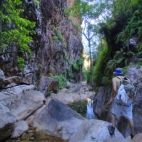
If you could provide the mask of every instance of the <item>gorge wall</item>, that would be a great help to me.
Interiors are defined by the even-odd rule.
[[[51,73],[54,75],[58,75],[62,74],[69,79],[77,83],[82,77],[81,73],[81,69],[73,71],[73,62],[77,62],[80,57],[82,53],[83,47],[81,41],[81,37],[78,31],[74,27],[68,20],[63,11],[68,7],[73,4],[73,0],[40,0],[39,5],[33,0],[23,0],[24,16],[28,17],[29,20],[37,22],[35,27],[36,35],[33,36],[34,42],[30,46],[32,50],[32,58],[29,58],[26,53],[22,53],[22,57],[24,58],[26,65],[23,72],[19,67],[15,57],[20,53],[16,52],[15,44],[11,44],[8,48],[2,50],[1,52],[14,52],[0,55],[0,67],[1,71],[0,84],[0,88],[9,86],[8,87],[16,85],[23,83],[36,85],[38,89],[40,80],[43,76],[47,76]],[[80,19],[74,18],[74,23],[78,23]]]

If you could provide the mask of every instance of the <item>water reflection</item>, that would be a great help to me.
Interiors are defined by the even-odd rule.
[[[89,98],[86,99],[87,103],[87,107],[86,110],[87,108],[86,113],[86,118],[89,119],[96,119],[96,117],[93,111],[93,100]]]

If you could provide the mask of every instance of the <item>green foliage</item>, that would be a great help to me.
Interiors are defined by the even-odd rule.
[[[120,65],[121,63],[122,62],[126,59],[122,56],[123,52],[124,51],[117,51],[116,54],[115,54],[113,59],[108,61],[106,65],[105,72],[105,74],[109,75],[110,74],[111,74],[114,69],[118,66],[122,66]]]
[[[89,55],[91,59],[90,62],[91,62],[90,65],[91,65],[90,70],[92,70],[93,60],[93,52],[92,52],[95,44],[94,43],[95,37],[99,31],[98,25],[96,24],[98,19],[99,22],[100,18],[99,20],[100,16],[101,18],[105,16],[100,15],[106,10],[107,4],[107,2],[94,2],[83,0],[75,0],[73,5],[64,11],[66,15],[67,16],[71,19],[72,18],[73,20],[69,20],[72,21],[74,27],[84,36],[87,41],[86,40],[89,50]],[[74,23],[74,19],[74,17],[76,17],[81,21],[77,23],[78,24]],[[76,64],[73,65],[76,70],[78,70],[78,68]],[[94,20],[96,21],[95,24],[92,22],[89,21]],[[83,19],[83,25],[85,26],[80,26],[82,21]],[[93,73],[91,72],[90,72],[91,74]]]
[[[47,91],[45,95],[46,98],[51,96],[52,92],[51,90],[47,90]]]
[[[115,21],[107,20],[105,24],[104,23],[105,27],[107,27],[109,30],[115,27],[116,26],[116,22]],[[101,26],[103,26],[102,24]]]
[[[37,7],[39,8],[39,0],[34,0],[34,2],[35,2]]]
[[[136,34],[139,36],[137,37],[141,37],[142,35],[142,23],[141,16],[142,10],[142,6],[139,6],[139,8],[134,10],[131,17],[128,19],[127,24],[124,28],[122,32],[118,34],[116,42],[117,40],[117,42],[120,41],[125,41],[133,35]]]
[[[55,28],[54,31],[55,29],[55,34],[57,34],[52,37],[54,42],[60,42],[61,41],[63,46],[66,46],[66,43],[64,38],[62,34],[61,35],[61,31]]]
[[[140,0],[131,0],[131,6],[133,6],[139,4]]]
[[[88,72],[89,70],[85,68],[82,69],[82,70],[84,78],[87,80]]]
[[[0,47],[1,49],[6,48],[9,44],[14,42],[21,52],[27,51],[30,53],[31,53],[31,49],[29,48],[28,43],[32,42],[33,41],[31,36],[29,35],[35,33],[35,31],[31,30],[34,28],[35,24],[35,23],[30,21],[26,19],[21,17],[20,15],[23,13],[23,9],[20,8],[21,4],[22,4],[20,0],[5,0],[4,5],[3,3],[2,9],[0,12],[0,14],[2,22],[3,28],[2,26],[2,31],[0,34]],[[9,25],[10,27],[6,26]]]
[[[135,55],[134,53],[130,51],[130,52],[117,51],[114,56],[113,59],[108,61],[106,65],[106,67],[104,71],[104,75],[102,79],[102,84],[106,85],[110,83],[111,83],[112,73],[113,72],[115,68],[119,67],[123,67],[123,70],[124,74],[127,72],[129,63],[131,58],[135,56]]]
[[[102,77],[101,83],[105,85],[107,85],[111,84],[112,76],[110,75],[111,76],[106,76]]]
[[[142,51],[142,42],[138,44],[137,49],[138,51]]]
[[[1,27],[0,36],[0,50],[4,50],[3,49],[8,47],[10,44],[14,43],[15,47],[16,47],[18,52],[28,52],[31,56],[31,50],[29,46],[29,43],[33,42],[32,35],[35,34],[35,31],[33,30],[35,26],[35,22],[31,22],[31,21],[22,17],[24,10],[20,7],[22,7],[22,1],[20,0],[5,0],[2,5],[0,13],[0,18],[1,16],[0,22],[2,23]],[[20,68],[24,69],[24,61],[21,57],[17,57]]]
[[[64,41],[64,38],[62,34],[61,35],[61,31],[55,28],[56,29],[54,29],[57,36],[60,41]]]
[[[64,73],[66,77],[70,82],[72,78],[72,70],[71,69],[67,67],[67,68],[64,69],[64,72],[63,75]]]
[[[72,64],[73,70],[78,71],[79,69],[79,67],[77,63],[76,62],[72,62]]]
[[[38,64],[38,67],[41,68],[42,68],[42,64]]]
[[[81,102],[79,101],[80,102],[75,102],[71,104],[68,104],[69,107],[75,111],[80,114],[84,117],[86,117],[86,112],[87,102],[85,101]]]
[[[78,31],[80,29],[80,25],[78,24],[73,24],[73,25]]]
[[[68,18],[68,20],[71,24],[72,23],[72,19],[70,18]]]
[[[132,0],[124,0],[118,1],[120,0],[114,0],[112,6],[112,8],[113,16],[117,16],[116,17],[120,15],[120,14],[124,14],[124,16],[129,8],[130,10],[130,1]]]
[[[64,12],[66,16],[77,17],[80,19],[83,17],[87,17],[88,19],[91,18],[89,19],[94,19],[98,18],[103,11],[106,6],[107,6],[106,3],[89,3],[88,1],[84,0],[75,0],[73,5],[64,11]]]
[[[130,51],[130,52],[117,51],[114,56],[112,60],[109,60],[106,66],[105,70],[105,74],[107,75],[111,75],[111,74],[116,67],[120,67],[127,66],[128,65],[131,58],[135,56],[135,54],[134,53]]]
[[[68,60],[66,61],[70,62],[70,60],[67,54],[67,52],[64,52],[64,56],[65,60]]]
[[[84,62],[84,58],[85,57],[81,56],[80,57],[77,61],[77,65],[82,65]]]
[[[122,68],[123,74],[125,74],[128,70],[128,68],[130,67],[126,66]]]
[[[113,0],[111,5],[108,5],[106,0],[105,3],[95,3],[91,4],[84,0],[75,0],[75,4],[65,11],[68,16],[72,17],[76,16],[84,19],[86,28],[85,30],[82,30],[83,35],[85,36],[88,41],[88,44],[90,50],[91,48],[90,43],[91,36],[98,32],[99,31],[107,36],[106,39],[108,45],[99,45],[98,52],[98,58],[95,65],[94,70],[94,79],[97,86],[101,84],[109,84],[111,81],[112,74],[113,70],[117,67],[127,67],[130,61],[130,59],[136,56],[133,52],[129,52],[119,51],[117,50],[121,50],[124,46],[129,38],[134,35],[139,35],[137,36],[142,37],[142,22],[141,18],[142,8],[142,4],[141,0]],[[100,26],[94,26],[94,25],[85,21],[92,19],[97,19],[107,6],[109,7],[110,6],[111,14],[112,12],[112,17],[107,18],[102,22],[105,22],[98,25]],[[92,76],[90,75],[92,71],[83,70],[84,73],[86,78],[91,81]],[[139,53],[138,51],[137,56],[141,57],[142,55],[141,45],[139,45],[138,47]],[[97,29],[102,26],[102,31]],[[86,29],[88,32],[84,32]],[[90,54],[90,58],[91,56],[93,54]],[[102,17],[105,15],[101,15]],[[90,52],[88,53],[91,53],[91,49]]]
[[[53,36],[53,41],[55,42],[59,42],[59,40],[57,36]]]
[[[18,64],[19,66],[22,70],[22,72],[25,66],[25,62],[24,59],[18,56],[17,57]]]
[[[86,79],[88,84],[91,84],[92,80],[92,76],[90,72],[90,69],[87,69],[83,68],[82,70],[84,78]]]
[[[138,47],[136,47],[138,52],[136,53],[136,57],[141,58],[142,56],[142,43],[141,42],[136,46]]]
[[[136,57],[141,58],[142,56],[142,51],[140,51],[136,53]]]
[[[63,88],[65,88],[67,80],[62,74],[60,75],[54,75],[50,73],[50,77],[57,79],[59,83],[59,87],[58,88],[59,90]]]
[[[106,64],[106,60],[109,56],[110,58],[110,51],[109,51],[107,46],[106,45],[99,55],[98,59],[97,60],[96,64],[94,68],[94,79],[96,83],[97,87],[101,82],[101,80],[104,74],[104,70],[105,66],[104,65]]]
[[[137,63],[136,65],[139,69],[142,65],[142,61],[141,61]]]

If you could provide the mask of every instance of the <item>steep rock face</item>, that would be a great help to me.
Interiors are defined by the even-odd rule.
[[[66,77],[78,82],[81,78],[80,69],[74,73],[72,71],[72,61],[76,62],[79,58],[82,52],[83,47],[81,42],[81,38],[78,33],[78,32],[68,20],[64,13],[64,11],[67,7],[73,3],[73,0],[44,0],[40,1],[39,6],[32,0],[23,0],[23,7],[25,10],[24,14],[29,19],[36,22],[36,26],[35,29],[37,34],[33,36],[34,42],[30,46],[33,52],[31,60],[29,59],[27,54],[25,53],[22,55],[25,60],[26,66],[24,69],[24,73],[19,69],[18,64],[16,60],[16,55],[17,57],[16,49],[14,44],[3,50],[2,52],[9,51],[14,52],[16,53],[9,54],[0,55],[0,62],[1,68],[6,78],[9,77],[16,76],[20,77],[19,82],[20,83],[35,84],[38,88],[38,84],[42,76],[46,76],[50,73],[55,75],[64,74]],[[77,23],[80,21],[75,17],[73,22]]]
[[[44,75],[49,73],[50,72],[54,74],[59,74],[64,72],[69,71],[70,64],[71,62],[69,61],[76,61],[82,51],[82,46],[80,41],[80,37],[78,35],[77,31],[68,21],[64,14],[64,10],[67,8],[66,3],[65,1],[54,0],[52,1],[45,0],[41,2],[41,10],[43,18],[42,25],[42,31],[41,42],[42,46],[39,50],[37,55],[38,57],[39,62],[43,63],[44,68],[42,68],[42,72]],[[48,36],[50,38],[47,38],[47,34]]]

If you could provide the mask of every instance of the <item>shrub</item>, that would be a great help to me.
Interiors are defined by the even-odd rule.
[[[59,83],[59,87],[58,88],[59,90],[63,88],[65,88],[67,80],[62,74],[60,75],[54,75],[50,73],[50,77],[57,79]]]
[[[17,55],[17,59],[19,67],[23,70],[21,71],[24,71],[25,63],[24,59],[18,56]]]
[[[53,41],[55,42],[59,42],[59,40],[57,36],[53,36]]]
[[[96,65],[94,67],[94,72],[93,70],[94,74],[94,79],[97,86],[100,85],[101,81],[102,78],[104,74],[104,70],[105,66],[104,66],[106,63],[106,59],[110,57],[110,55],[107,45],[104,49],[104,50],[101,51],[96,63]]]
[[[82,65],[84,62],[84,57],[80,56],[80,57],[77,61],[78,66],[79,65]]]
[[[79,67],[77,63],[75,62],[72,63],[73,70],[78,71],[79,69]]]

